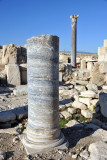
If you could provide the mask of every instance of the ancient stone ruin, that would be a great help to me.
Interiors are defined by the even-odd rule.
[[[0,52],[0,86],[12,86],[12,85],[14,86],[23,84],[27,84],[27,56],[26,49],[25,47],[17,46],[14,44],[8,44],[10,45],[5,45],[1,47]]]
[[[69,17],[72,19],[72,28],[71,41],[71,54],[72,52],[71,57],[71,63],[72,67],[76,67],[76,42],[77,42],[76,38],[77,32],[76,34],[77,30],[76,32],[77,28],[76,26],[77,24],[77,18],[80,16],[78,15],[73,15]]]
[[[27,41],[27,60],[28,66],[28,107],[29,109],[28,116],[27,135],[23,137],[22,141],[25,147],[28,154],[32,154],[45,151],[63,144],[65,140],[64,135],[61,133],[59,123],[59,108],[58,110],[59,104],[59,69],[58,71],[59,65],[59,38],[56,36],[46,35],[42,35],[40,36],[34,37],[28,40]]]
[[[76,53],[76,67],[72,67],[70,60],[72,53],[60,52],[58,50],[59,45],[57,36],[45,35],[34,37],[27,41],[27,47],[20,47],[13,44],[5,45],[0,47],[0,135],[2,135],[0,139],[0,149],[5,152],[0,152],[0,156],[9,156],[16,160],[26,158],[22,155],[25,155],[28,157],[24,151],[22,143],[23,143],[30,158],[39,159],[58,159],[66,160],[75,159],[79,160],[82,159],[87,160],[102,159],[106,160],[107,154],[107,81],[107,40],[104,40],[104,47],[98,47],[98,54]],[[69,143],[69,149],[66,148],[65,137]],[[48,149],[48,151],[52,149],[54,147],[54,151],[44,153],[40,153]],[[10,156],[10,151],[14,151],[13,155]],[[33,157],[30,155],[40,152]],[[58,51],[59,53],[59,62],[58,59]],[[16,155],[20,155],[18,159]],[[27,71],[28,73],[28,81],[27,78]],[[1,138],[5,136],[3,140]],[[21,140],[20,143],[19,136]]]

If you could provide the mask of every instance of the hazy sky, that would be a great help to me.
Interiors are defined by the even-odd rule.
[[[77,50],[79,51],[83,51],[97,53],[98,48],[99,46],[103,46],[103,40],[107,38],[107,0],[0,0],[0,45],[8,44],[12,43],[23,46],[25,43],[26,45],[26,40],[32,37],[32,36],[36,36],[42,34],[51,34],[59,36],[60,40],[60,51],[70,51],[71,49],[71,22],[70,15],[75,14],[79,14],[80,16],[77,21]]]

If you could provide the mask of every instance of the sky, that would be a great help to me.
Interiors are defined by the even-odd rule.
[[[26,44],[26,40],[34,36],[37,36],[43,34],[47,34],[56,35],[58,36],[60,40],[59,45],[59,50],[62,51],[71,51],[71,24],[72,22],[70,18],[70,15],[76,14],[80,15],[78,19],[77,20],[77,51],[84,52],[96,53],[98,52],[98,48],[99,46],[103,46],[104,39],[107,39],[107,0],[0,0],[0,45],[11,44],[15,44],[18,46],[23,46]]]

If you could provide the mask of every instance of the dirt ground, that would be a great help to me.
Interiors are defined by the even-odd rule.
[[[62,131],[64,134],[69,143],[69,148],[65,150],[58,150],[56,149],[52,151],[40,154],[36,154],[33,156],[27,156],[27,155],[23,146],[19,138],[19,136],[20,134],[16,132],[18,134],[13,134],[11,133],[11,129],[9,129],[8,128],[8,132],[10,131],[10,133],[11,134],[7,133],[6,134],[4,129],[4,133],[0,133],[0,150],[5,152],[6,154],[6,160],[72,160],[72,159],[74,160],[75,158],[72,158],[73,153],[74,155],[78,155],[78,157],[76,157],[76,160],[80,160],[79,154],[82,150],[86,150],[90,144],[97,141],[101,139],[100,137],[96,137],[96,138],[91,135],[95,132],[91,129],[85,129],[84,127],[80,127],[76,128],[72,127],[70,128],[63,128]],[[18,127],[16,127],[12,129],[14,130],[14,131],[18,130],[16,128]]]

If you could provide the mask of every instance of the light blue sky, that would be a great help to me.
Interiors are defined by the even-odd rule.
[[[23,46],[28,38],[42,34],[51,34],[59,36],[60,40],[60,51],[70,51],[71,49],[71,22],[70,15],[75,14],[79,14],[80,16],[77,21],[77,50],[79,51],[90,52],[98,53],[97,52],[99,46],[103,46],[103,40],[107,38],[107,0],[0,0],[0,45],[8,44],[12,43]]]

